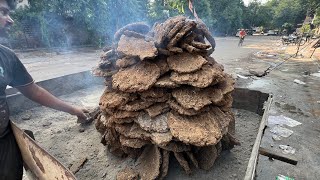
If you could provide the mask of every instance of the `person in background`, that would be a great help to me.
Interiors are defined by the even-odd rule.
[[[244,39],[247,34],[245,30],[243,29],[241,29],[239,33],[239,37],[240,39],[238,45],[238,46],[242,46]]]
[[[5,92],[7,85],[17,88],[21,93],[30,99],[42,105],[77,116],[79,122],[85,122],[87,118],[86,114],[87,110],[68,104],[57,98],[44,89],[35,84],[33,79],[14,52],[8,48],[0,45],[0,180],[17,180],[22,179],[23,171],[23,162],[21,154],[10,126],[9,113]],[[0,28],[3,29],[8,27],[14,23],[10,16],[10,10],[14,9],[16,5],[16,0],[0,0]]]

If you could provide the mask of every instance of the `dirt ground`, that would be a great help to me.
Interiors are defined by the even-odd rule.
[[[294,128],[286,127],[294,132],[291,136],[278,141],[272,139],[272,134],[269,127],[266,129],[261,146],[275,151],[279,153],[284,153],[280,150],[279,145],[288,145],[296,149],[295,154],[289,154],[289,156],[298,160],[298,164],[296,166],[275,160],[269,160],[268,158],[261,156],[258,162],[257,179],[273,179],[280,174],[288,176],[297,179],[307,179],[316,180],[320,178],[320,152],[319,154],[320,140],[319,136],[320,128],[320,98],[319,94],[320,84],[320,77],[314,75],[314,73],[319,73],[320,68],[318,56],[320,50],[318,49],[313,57],[309,59],[309,54],[312,49],[308,48],[299,53],[297,58],[287,58],[296,53],[296,46],[283,46],[278,39],[261,39],[261,41],[254,43],[248,42],[241,48],[253,48],[257,51],[238,61],[224,61],[227,71],[232,71],[245,77],[238,77],[237,82],[237,86],[258,90],[264,92],[273,94],[274,98],[271,108],[270,115],[283,115],[298,121],[303,124]],[[275,67],[278,63],[282,63],[286,58],[288,60],[266,76],[262,77],[252,76],[249,71],[252,70],[259,71],[267,69],[269,67]],[[293,81],[300,80],[306,84],[298,84]]]
[[[291,156],[298,160],[298,164],[295,166],[275,160],[271,160],[260,155],[257,172],[257,179],[274,179],[279,173],[297,179],[320,180],[320,154],[319,150],[320,144],[320,98],[319,94],[320,84],[320,77],[312,74],[320,72],[320,52],[319,48],[315,53],[315,57],[309,58],[308,54],[312,50],[307,48],[300,53],[298,57],[289,59],[265,77],[252,76],[250,71],[263,71],[270,67],[276,66],[295,52],[295,46],[282,46],[278,37],[247,36],[242,47],[237,46],[238,38],[231,37],[223,38],[216,38],[217,44],[216,50],[212,55],[217,61],[225,66],[225,70],[237,78],[236,86],[253,89],[272,94],[274,98],[270,113],[270,115],[284,115],[302,123],[303,124],[293,128],[287,127],[294,132],[290,137],[277,141],[273,140],[269,127],[266,130],[260,146],[280,152],[279,145],[289,145],[297,150]],[[71,139],[83,145],[83,147],[77,147],[77,151],[87,153],[79,153],[89,159],[85,165],[76,175],[84,178],[103,179],[108,179],[109,175],[115,173],[126,164],[126,160],[118,159],[108,155],[107,151],[99,142],[99,134],[92,133],[94,127],[88,127],[81,134],[74,118],[62,113],[46,109],[57,118],[50,118],[47,114],[28,111],[39,115],[32,115],[31,119],[27,121],[17,120],[21,127],[27,128],[35,131],[35,136],[50,152],[55,150],[54,156],[61,160],[67,165],[80,158],[70,153],[77,144],[70,143]],[[92,50],[79,51],[74,51],[67,55],[57,53],[49,56],[33,53],[29,54],[19,53],[22,60],[36,80],[42,80],[75,70],[89,70],[99,59],[100,50]],[[70,141],[65,141],[65,145],[58,146],[61,140],[52,138],[58,135]],[[103,167],[96,166],[89,160],[98,157]],[[235,173],[237,177],[229,177],[225,179],[241,179],[244,170],[240,170],[239,173]],[[111,161],[118,164],[114,167],[103,163]],[[95,141],[89,140],[85,135],[98,139]],[[304,82],[304,85],[295,83],[296,79]],[[90,152],[85,151],[86,147],[92,145]],[[70,102],[79,103],[81,101],[69,99]],[[91,165],[96,168],[94,170],[88,169]],[[68,158],[63,159],[64,155]]]
[[[43,107],[37,107],[11,117],[19,127],[25,129],[32,130],[38,143],[66,166],[68,167],[84,159],[88,159],[83,166],[75,175],[79,180],[96,179],[115,179],[117,172],[127,166],[133,166],[135,160],[128,158],[118,158],[108,152],[105,147],[100,142],[100,135],[96,130],[93,124],[86,126],[76,124],[76,118],[65,113],[59,112]],[[225,180],[230,179],[243,179],[247,165],[258,129],[261,116],[249,111],[238,109],[233,109],[236,116],[236,135],[242,144],[229,151],[223,151],[221,156],[217,160],[213,168],[209,171],[197,170],[193,168],[194,172],[191,176],[187,176],[176,160],[172,157],[169,172],[167,179],[209,179],[212,177]],[[64,100],[71,103],[91,108],[96,106],[100,96],[104,90],[104,86],[99,86],[86,89],[80,90],[71,94],[59,97]],[[27,180],[26,176],[24,179]]]

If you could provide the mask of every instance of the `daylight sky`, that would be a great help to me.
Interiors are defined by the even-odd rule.
[[[244,4],[246,5],[250,4],[248,3],[254,0],[252,0],[243,0]],[[269,0],[257,0],[263,3],[267,2]]]

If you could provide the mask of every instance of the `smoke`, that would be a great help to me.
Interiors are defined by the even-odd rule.
[[[29,6],[21,6],[14,12],[13,17],[17,22],[14,29],[11,33],[11,37],[16,41],[20,41],[17,45],[25,44],[23,46],[34,48],[34,46],[57,47],[66,47],[84,45],[96,45],[101,46],[104,44],[110,43],[116,30],[129,23],[140,21],[148,21],[148,0],[111,0],[85,1],[79,2],[75,0],[65,1],[47,0],[46,4],[35,1],[30,1]]]

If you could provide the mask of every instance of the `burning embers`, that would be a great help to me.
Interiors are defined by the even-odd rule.
[[[215,43],[204,23],[187,19],[183,15],[168,19],[163,23],[154,25],[150,32],[145,24],[137,23],[128,25],[120,29],[115,36],[115,40],[119,40],[115,48],[107,50],[102,57],[98,68],[94,70],[95,74],[106,78],[107,87],[100,100],[100,108],[102,112],[96,123],[97,130],[102,134],[102,143],[108,146],[110,151],[119,156],[127,156],[139,158],[134,169],[127,168],[119,173],[118,178],[125,177],[131,177],[135,179],[139,176],[143,179],[161,179],[165,177],[168,171],[170,155],[175,157],[187,174],[191,172],[191,165],[206,170],[210,169],[222,150],[231,148],[239,142],[234,138],[235,128],[235,120],[231,110],[234,80],[224,72],[223,66],[217,63],[210,55],[214,51]],[[205,37],[211,43],[205,44]]]

